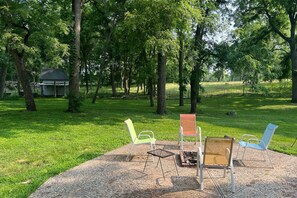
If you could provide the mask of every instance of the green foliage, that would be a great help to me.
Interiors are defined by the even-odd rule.
[[[268,48],[264,57],[264,63],[266,63],[265,68],[275,66],[275,61],[280,66],[284,68],[275,68],[270,70],[274,72],[267,70],[263,72],[266,78],[274,79],[277,78],[281,79],[290,73],[288,71],[289,65],[285,59],[287,54],[291,54],[292,71],[297,67],[296,56],[296,27],[297,19],[295,15],[297,10],[297,2],[288,0],[281,1],[277,0],[250,0],[246,1],[237,1],[233,3],[237,7],[236,14],[237,12],[236,23],[238,27],[248,28],[247,34],[252,34],[256,33],[256,42],[261,41],[261,43],[266,42]],[[292,90],[292,101],[296,102],[296,88],[295,83],[293,83]],[[296,82],[296,76],[291,73],[292,82]],[[277,50],[282,50],[283,53],[275,53]],[[276,56],[272,55],[271,51],[273,49]],[[278,42],[279,38],[283,42]]]
[[[167,114],[163,116],[155,114],[155,110],[149,107],[146,99],[132,99],[128,100],[118,99],[102,99],[94,105],[88,100],[84,101],[80,114],[70,114],[65,112],[67,105],[67,99],[36,99],[36,103],[39,108],[39,112],[24,112],[23,100],[0,100],[0,128],[0,197],[26,197],[35,190],[50,177],[65,171],[70,168],[124,145],[130,143],[129,135],[124,126],[123,120],[131,118],[137,131],[149,129],[154,130],[157,140],[169,140],[176,141],[179,124],[179,113],[188,113],[189,105],[189,100],[185,100],[185,106],[179,108],[177,100],[167,100]],[[297,110],[296,106],[288,102],[289,98],[277,97],[264,97],[254,96],[242,97],[238,96],[234,97],[219,95],[202,99],[197,113],[198,125],[202,127],[203,136],[223,136],[227,134],[238,139],[243,133],[250,133],[258,136],[262,135],[264,129],[269,122],[279,125],[270,145],[270,149],[291,154],[297,155],[297,147],[290,147],[296,136],[293,129],[297,127],[295,121]],[[225,114],[231,110],[235,110],[238,116],[230,117]]]
[[[62,20],[61,12],[62,8],[61,2],[53,1],[7,1],[0,3],[3,6],[0,13],[0,22],[4,25],[2,37],[5,46],[7,46],[11,49],[17,49],[21,54],[21,52],[25,53],[26,59],[26,69],[33,75],[35,73],[39,74],[41,68],[57,67],[61,67],[68,55],[68,45],[60,41],[59,36],[68,34],[68,21]]]

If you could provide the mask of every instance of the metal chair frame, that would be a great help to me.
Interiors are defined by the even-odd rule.
[[[226,175],[226,169],[230,169],[231,181],[232,185],[231,189],[234,194],[235,191],[234,172],[232,154],[234,139],[235,138],[223,138],[209,137],[205,137],[204,153],[202,153],[202,149],[203,148],[199,147],[197,155],[197,159],[198,161],[197,166],[197,170],[196,175],[201,177],[200,178],[200,190],[204,190],[204,184],[203,169],[206,168],[224,169],[224,178]],[[211,148],[212,151],[208,151],[208,142],[218,142],[217,146]],[[220,146],[220,142],[223,143],[228,146],[224,148],[222,144]],[[208,159],[213,159],[212,163],[208,162],[210,161],[205,158],[208,157]],[[219,153],[219,149],[220,151],[224,150],[224,155],[221,153]],[[219,158],[224,159],[223,161],[217,160]]]
[[[189,137],[195,137],[195,145],[197,142],[197,140],[199,136],[200,145],[198,146],[201,146],[201,128],[196,126],[196,115],[194,114],[180,114],[180,125],[178,139],[178,144],[180,144],[180,149],[183,150],[184,142],[184,137],[188,136]],[[192,126],[188,127],[190,126],[184,126],[184,122],[186,122],[187,121]],[[190,131],[189,129],[190,127]]]
[[[269,123],[266,128],[263,135],[261,140],[256,136],[255,135],[247,134],[242,135],[240,139],[236,157],[238,160],[238,154],[241,146],[242,147],[244,148],[243,154],[241,159],[243,162],[245,155],[247,147],[248,148],[263,151],[265,152],[267,156],[271,167],[273,168],[273,166],[271,160],[267,151],[269,145],[275,131],[278,127],[279,126]],[[265,161],[265,156],[263,152],[262,153],[264,159]]]
[[[132,153],[134,146],[134,145],[141,144],[150,144],[150,148],[151,150],[155,149],[155,145],[156,139],[155,139],[153,131],[149,130],[141,131],[137,137],[134,127],[134,126],[131,119],[128,119],[124,121],[130,134],[131,140],[132,140],[132,144],[130,148],[129,153],[126,158],[126,160],[127,162]]]

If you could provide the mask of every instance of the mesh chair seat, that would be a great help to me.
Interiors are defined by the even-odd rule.
[[[205,142],[204,148],[204,152],[202,155],[202,149],[200,146],[199,149],[197,158],[199,161],[199,163],[197,163],[197,175],[198,175],[200,171],[200,189],[203,191],[204,187],[203,168],[214,168],[218,169],[223,168],[224,170],[224,177],[226,173],[226,169],[231,169],[230,173],[231,175],[232,188],[232,192],[235,192],[235,188],[233,172],[233,167],[232,152],[233,148],[234,138],[222,138],[206,137]]]
[[[266,128],[261,139],[259,139],[255,136],[250,134],[244,134],[240,139],[238,148],[236,158],[238,158],[238,154],[241,147],[244,148],[244,149],[241,161],[242,160],[243,162],[246,151],[247,147],[248,148],[254,149],[266,152],[266,154],[269,160],[270,165],[273,169],[273,166],[267,151],[269,145],[275,131],[278,127],[278,126],[271,123],[269,123]],[[265,157],[263,154],[264,159],[265,161]]]
[[[200,145],[201,147],[201,129],[200,127],[196,127],[196,115],[194,114],[180,114],[180,126],[179,130],[178,143],[180,144],[180,148],[183,149],[184,139],[184,137],[195,137],[195,145],[197,141],[198,136],[199,137]]]
[[[130,134],[130,135],[132,141],[132,145],[130,149],[129,153],[127,156],[126,160],[128,160],[131,155],[132,151],[134,147],[134,145],[141,144],[150,144],[151,149],[152,151],[155,147],[155,144],[156,140],[154,137],[154,133],[151,131],[143,131],[138,134],[138,137],[137,135],[133,124],[131,119],[128,119],[124,121]]]

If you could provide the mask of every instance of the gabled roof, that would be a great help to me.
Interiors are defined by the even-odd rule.
[[[69,80],[69,78],[63,69],[45,69],[41,72],[40,79],[41,80],[52,80],[50,81],[54,80],[67,81]]]

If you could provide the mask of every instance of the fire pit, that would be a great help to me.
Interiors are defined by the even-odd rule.
[[[184,166],[188,166],[188,167],[192,166],[196,166],[197,162],[197,152],[191,151],[180,151],[181,165]]]

